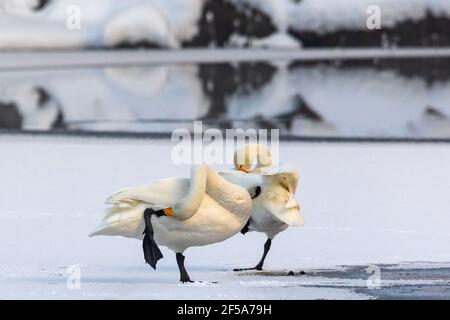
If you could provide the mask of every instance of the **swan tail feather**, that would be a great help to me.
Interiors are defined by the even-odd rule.
[[[106,213],[100,225],[92,232],[88,235],[91,237],[99,235],[118,236],[133,238],[142,239],[142,234],[144,227],[143,214],[148,205],[143,203],[140,203],[133,205],[125,203],[119,203],[106,209]]]

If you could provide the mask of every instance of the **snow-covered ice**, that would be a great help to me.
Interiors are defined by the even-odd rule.
[[[423,261],[429,263],[450,261],[450,224],[448,191],[450,187],[450,150],[447,144],[340,144],[281,143],[281,159],[295,164],[301,173],[297,197],[306,221],[305,227],[288,229],[275,238],[265,266],[267,274],[233,273],[231,268],[251,266],[259,259],[265,238],[259,234],[237,235],[227,241],[214,245],[189,249],[186,253],[186,263],[193,279],[206,282],[183,285],[178,283],[178,271],[173,253],[163,248],[164,259],[159,263],[156,272],[144,264],[140,242],[132,239],[105,237],[88,238],[88,234],[101,219],[106,197],[118,189],[168,176],[188,176],[189,166],[175,166],[170,160],[171,144],[161,140],[119,139],[12,136],[1,136],[0,205],[0,298],[100,299],[107,298],[173,298],[177,299],[244,298],[288,299],[303,298],[369,298],[371,294],[361,291],[365,283],[360,279],[341,280],[342,276],[316,276],[308,270],[315,268],[333,268],[338,265],[378,264]],[[67,278],[66,267],[79,264],[81,271],[81,290],[69,290],[66,285]],[[448,285],[448,280],[439,280],[439,269],[435,280],[413,280],[400,283],[406,285]],[[286,277],[288,270],[306,270],[307,276]],[[386,279],[386,285],[396,285],[396,280]]]

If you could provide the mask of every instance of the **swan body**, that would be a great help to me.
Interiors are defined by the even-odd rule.
[[[298,182],[298,175],[297,171],[288,165],[272,166],[270,151],[266,148],[259,145],[249,144],[236,152],[235,157],[235,169],[219,173],[225,178],[234,184],[240,185],[249,190],[252,195],[252,200],[253,204],[251,217],[246,225],[241,232],[244,234],[249,231],[255,231],[265,233],[268,239],[265,244],[263,257],[256,267],[248,269],[254,269],[261,270],[266,256],[270,248],[272,241],[277,234],[285,230],[290,226],[302,226],[305,220],[300,215],[300,207],[295,198],[295,194]]]
[[[121,236],[139,239],[143,239],[143,233],[146,227],[143,213],[150,208],[154,212],[166,212],[166,208],[171,208],[170,214],[154,214],[149,217],[151,224],[154,240],[157,245],[165,246],[177,253],[177,257],[190,247],[206,245],[222,241],[234,235],[242,229],[250,217],[252,209],[252,202],[249,192],[244,188],[229,182],[205,165],[197,165],[191,171],[191,178],[170,178],[161,180],[141,186],[129,188],[118,192],[108,198],[107,203],[111,205],[99,227],[90,236],[100,235]]]

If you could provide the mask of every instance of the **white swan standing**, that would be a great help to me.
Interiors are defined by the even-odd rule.
[[[245,147],[237,151],[234,158],[235,164],[235,170],[231,170],[219,173],[225,178],[232,183],[240,185],[249,190],[251,190],[253,206],[251,217],[246,225],[241,231],[244,234],[249,231],[256,231],[265,233],[268,238],[264,246],[264,253],[258,264],[254,268],[236,269],[234,271],[251,270],[262,270],[263,265],[268,252],[270,249],[272,241],[277,234],[291,226],[300,226],[304,224],[304,219],[299,215],[300,207],[295,198],[295,193],[298,181],[298,172],[286,165],[276,167],[271,165],[271,155],[268,149],[261,145],[253,144],[247,144]]]
[[[143,248],[145,260],[155,269],[157,261],[163,257],[157,245],[166,246],[175,252],[180,274],[180,282],[192,282],[184,266],[184,257],[183,252],[189,247],[206,245],[222,241],[236,234],[243,228],[250,217],[252,208],[252,202],[249,192],[244,188],[229,182],[205,165],[193,166],[191,173],[191,178],[170,178],[157,181],[143,186],[126,189],[113,194],[107,201],[111,206],[107,211],[102,223],[90,236],[101,235],[123,236],[132,238],[143,239]]]

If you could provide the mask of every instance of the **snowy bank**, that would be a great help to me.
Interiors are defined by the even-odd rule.
[[[172,48],[198,46],[202,47],[243,46],[273,47],[295,49],[302,45],[309,46],[341,46],[446,45],[450,44],[445,31],[450,25],[450,5],[447,1],[433,0],[297,0],[132,0],[124,2],[109,0],[59,0],[41,1],[25,0],[21,1],[3,0],[0,4],[0,49],[28,48],[121,47],[157,47]],[[380,11],[381,30],[371,30],[367,29],[367,22],[374,4]],[[80,28],[68,28],[67,23],[79,14]]]
[[[95,1],[85,0],[68,0],[50,1],[40,10],[34,11],[34,1],[29,1],[13,4],[5,0],[3,13],[0,9],[1,26],[0,41],[0,49],[22,48],[61,48],[84,47],[104,47],[145,44],[151,46],[175,48],[182,42],[191,39],[197,32],[196,22],[199,18],[204,0],[173,0],[169,1],[155,0],[133,0],[124,2],[120,1],[102,0]],[[72,27],[68,21],[79,21],[79,26],[76,22]]]

